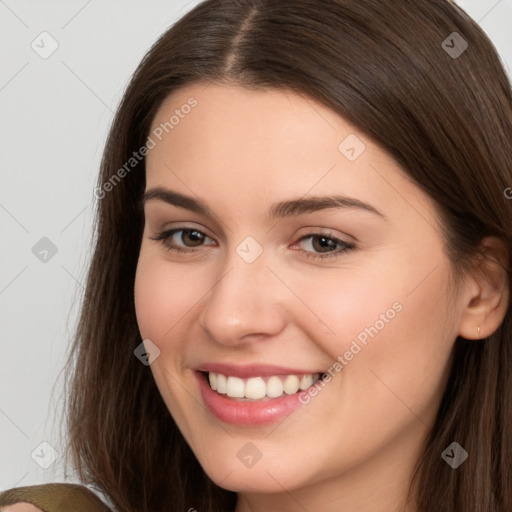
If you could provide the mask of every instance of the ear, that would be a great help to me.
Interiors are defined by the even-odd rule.
[[[481,339],[486,338],[495,332],[502,323],[508,308],[509,294],[508,261],[508,252],[503,241],[495,237],[486,237],[481,242],[480,251],[475,257],[474,268],[466,273],[463,297],[463,307],[459,329],[459,335],[467,339]]]

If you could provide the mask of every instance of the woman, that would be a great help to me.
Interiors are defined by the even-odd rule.
[[[68,409],[70,455],[82,481],[102,491],[114,511],[253,511],[338,510],[422,512],[512,511],[512,356],[509,291],[512,216],[507,190],[512,185],[512,104],[510,84],[490,41],[464,12],[447,0],[282,0],[207,0],[192,10],[159,39],[137,69],[117,113],[105,151],[96,196],[99,201],[96,248],[90,270],[79,329],[72,352]]]

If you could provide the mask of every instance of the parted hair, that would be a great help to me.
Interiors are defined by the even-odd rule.
[[[155,114],[167,95],[194,82],[233,84],[255,89],[280,89],[298,92],[329,107],[382,147],[402,166],[414,183],[434,200],[444,235],[446,253],[458,275],[463,276],[483,237],[491,234],[502,240],[511,254],[512,204],[504,191],[512,184],[512,110],[511,85],[495,48],[479,26],[456,5],[447,0],[205,0],[184,15],[158,39],[135,70],[114,117],[101,164],[97,186],[102,188],[147,140]],[[218,487],[206,475],[178,429],[155,384],[151,371],[133,355],[141,340],[134,308],[134,281],[144,222],[140,201],[145,187],[145,158],[97,200],[94,245],[76,331],[66,367],[67,456],[82,481],[103,491],[118,512],[181,512],[194,508],[201,512],[229,512],[235,509],[236,494]],[[425,443],[411,482],[410,498],[419,512],[512,512],[512,329],[510,306],[498,331],[483,340],[455,339],[452,366],[438,414]],[[440,454],[455,440],[470,454],[456,471],[443,461]],[[458,55],[449,49],[461,49],[462,40],[468,47]]]

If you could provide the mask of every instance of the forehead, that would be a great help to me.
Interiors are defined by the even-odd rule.
[[[390,155],[335,112],[312,99],[287,90],[250,90],[244,87],[197,83],[176,91],[163,102],[153,121],[150,133],[156,144],[147,157],[147,187],[167,186],[184,193],[219,202],[219,206],[229,205],[247,212],[253,205],[256,209],[285,197],[338,193],[353,196],[373,204],[386,215],[412,215],[411,200],[428,217],[433,203],[411,181]]]

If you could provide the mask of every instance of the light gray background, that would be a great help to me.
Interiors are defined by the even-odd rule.
[[[77,316],[78,303],[91,250],[90,246],[94,203],[93,190],[108,127],[127,81],[144,54],[159,35],[182,14],[197,4],[197,0],[136,1],[90,0],[47,1],[0,0],[0,166],[2,181],[0,192],[1,260],[0,287],[0,491],[11,487],[65,480],[60,457],[45,470],[35,462],[51,462],[52,449],[39,443],[47,442],[60,454],[61,448],[59,415],[61,382],[58,378]],[[509,72],[512,68],[512,0],[459,0],[459,4],[483,27],[497,47]],[[41,46],[39,35],[46,30],[58,43],[58,49],[45,60],[30,47],[33,40]],[[58,252],[46,262],[41,262],[31,250],[42,237],[50,238]],[[39,51],[50,48],[48,38]],[[68,481],[76,481],[69,474]]]

